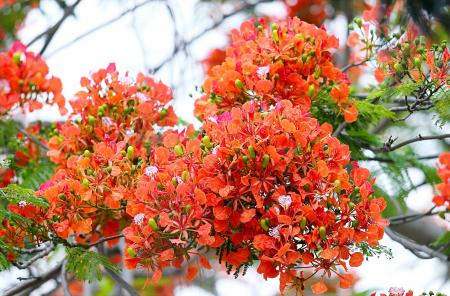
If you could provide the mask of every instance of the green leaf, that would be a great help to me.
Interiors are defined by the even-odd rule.
[[[0,238],[0,271],[3,270],[7,269],[9,267],[9,263],[7,258],[6,257],[7,254],[11,252],[14,252],[13,248],[8,244],[6,243]]]
[[[445,86],[441,88],[435,93],[434,93],[431,99],[434,104],[433,110],[436,114],[434,117],[436,120],[435,124],[441,127],[445,124],[445,123],[450,122],[450,90],[446,87]]]
[[[100,267],[101,265],[117,273],[119,272],[118,267],[111,262],[108,258],[100,254],[88,250],[80,247],[71,247],[67,249],[67,271],[73,273],[75,277],[80,280],[86,280],[90,281],[94,279],[100,280],[102,277],[102,273]]]
[[[405,96],[411,96],[414,92],[418,90],[421,85],[421,83],[416,82],[412,80],[408,79],[409,80],[402,81],[402,83],[397,86],[393,87],[393,86],[382,85],[383,88],[379,90],[373,92],[366,98],[370,101],[376,100],[380,100],[386,102],[388,102],[395,98],[402,98]]]
[[[389,110],[384,106],[371,103],[369,100],[356,100],[356,107],[358,110],[358,120],[365,120],[369,124],[373,124],[377,123],[380,119],[385,118],[395,118],[395,113]]]
[[[20,202],[25,202],[29,204],[45,208],[49,207],[48,206],[48,202],[44,199],[36,196],[34,191],[30,189],[24,188],[15,184],[11,184],[8,186],[0,189],[0,199],[4,199],[8,201],[8,203],[17,204]]]
[[[431,246],[437,247],[448,244],[450,243],[450,231],[447,231],[439,236],[432,244],[431,242]]]

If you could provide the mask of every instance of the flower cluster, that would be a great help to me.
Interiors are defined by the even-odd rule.
[[[154,148],[147,171],[138,183],[134,199],[127,204],[127,212],[134,217],[134,223],[124,230],[128,245],[128,257],[129,267],[141,266],[154,271],[159,276],[163,267],[170,265],[177,267],[205,246],[216,250],[219,260],[225,262],[226,267],[237,275],[256,260],[260,260],[258,271],[266,278],[280,277],[280,289],[282,293],[288,284],[301,288],[307,275],[296,271],[298,267],[310,268],[322,272],[322,278],[334,272],[334,266],[359,266],[365,257],[357,248],[364,241],[375,247],[383,235],[385,221],[380,218],[385,205],[384,199],[373,197],[369,170],[354,165],[350,176],[345,169],[350,157],[348,147],[331,136],[331,126],[327,124],[320,125],[298,106],[293,106],[292,101],[279,101],[269,113],[261,109],[258,101],[250,101],[228,112],[205,119],[203,126],[203,135],[168,133],[163,138],[164,146]],[[351,275],[339,274],[341,287],[349,287],[352,282]],[[317,294],[326,291],[325,284],[321,281],[312,287]]]
[[[357,112],[349,96],[349,83],[343,73],[332,65],[330,49],[337,46],[337,41],[323,30],[294,18],[266,30],[263,22],[244,22],[240,31],[234,31],[232,46],[228,48],[226,61],[212,69],[204,85],[206,95],[196,102],[196,112],[203,120],[203,127],[197,132],[191,125],[182,130],[172,128],[178,121],[171,105],[172,92],[166,85],[142,74],[121,77],[113,64],[81,79],[82,89],[71,103],[73,111],[66,122],[57,126],[47,144],[50,149],[46,155],[58,166],[51,180],[41,185],[37,194],[48,202],[47,210],[27,204],[9,205],[10,211],[35,220],[45,230],[31,233],[7,224],[0,235],[15,245],[22,246],[25,241],[69,240],[84,244],[94,243],[101,237],[114,236],[108,243],[115,244],[118,234],[122,232],[126,242],[125,257],[126,267],[146,270],[156,280],[161,277],[163,269],[170,266],[177,268],[186,267],[188,281],[196,277],[199,268],[212,268],[206,257],[215,252],[215,258],[237,276],[252,265],[258,264],[258,271],[265,278],[279,277],[281,294],[289,285],[302,292],[306,280],[317,274],[321,279],[311,287],[315,294],[326,293],[325,276],[338,275],[342,289],[352,285],[352,275],[337,270],[361,265],[364,259],[363,251],[377,246],[387,222],[380,217],[386,205],[384,199],[375,197],[369,170],[350,162],[350,149],[331,135],[333,126],[311,117],[309,110],[320,91],[329,92],[349,123],[356,120]]]
[[[410,290],[406,291],[402,288],[393,287],[389,289],[388,293],[380,293],[379,296],[413,296],[414,294],[412,290]],[[440,296],[445,296],[447,295],[439,292],[433,293],[435,292],[430,291],[429,293],[424,292],[418,295],[427,296],[433,296],[431,295]],[[371,293],[370,296],[377,296],[377,293],[373,292],[375,293]]]
[[[297,17],[278,24],[274,23],[268,28],[264,19],[257,21],[247,21],[242,24],[239,30],[233,30],[231,46],[227,48],[225,61],[221,64],[212,68],[203,86],[205,94],[195,102],[195,115],[202,119],[208,116],[228,111],[233,107],[254,99],[261,101],[261,108],[267,110],[281,100],[289,100],[295,105],[301,107],[303,111],[309,111],[312,102],[319,97],[321,92],[329,93],[343,113],[346,122],[354,122],[357,118],[357,110],[349,96],[349,83],[347,77],[333,65],[331,51],[339,45],[336,37],[328,35],[325,30],[301,21]]]
[[[413,38],[410,36],[404,36],[405,38],[399,40],[398,45],[390,49],[385,49],[378,52],[377,59],[381,66],[376,69],[375,76],[378,82],[383,82],[387,76],[402,76],[407,75],[415,81],[422,81],[428,77],[440,87],[442,84],[449,88],[448,75],[450,70],[449,66],[450,54],[445,42],[440,46],[435,46],[431,48],[427,47],[424,37],[419,37]]]
[[[437,206],[445,206],[450,210],[450,152],[444,152],[439,157],[440,166],[438,168],[438,174],[443,183],[437,184],[436,188],[440,193],[440,195],[436,195],[433,199],[434,204]]]
[[[15,42],[8,52],[0,54],[0,116],[5,114],[10,110],[14,108],[19,108],[31,111],[42,108],[43,103],[51,105],[56,104],[59,108],[62,114],[66,114],[65,103],[65,99],[61,92],[62,86],[60,79],[55,77],[49,77],[49,70],[44,60],[32,52],[26,50],[25,46],[19,42]]]
[[[56,134],[48,142],[49,150],[47,154],[58,167],[50,181],[42,184],[37,194],[49,202],[49,209],[36,215],[42,215],[49,230],[66,240],[73,235],[78,242],[93,241],[100,236],[117,234],[120,230],[119,223],[123,218],[125,201],[134,187],[135,180],[144,173],[148,147],[157,139],[154,127],[173,126],[178,121],[170,104],[172,97],[171,89],[150,77],[139,74],[135,77],[120,77],[113,64],[92,74],[91,78],[81,78],[81,85],[86,89],[76,93],[76,99],[71,102],[73,112],[65,123],[56,127]]]

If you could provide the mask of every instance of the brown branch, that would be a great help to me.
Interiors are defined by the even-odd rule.
[[[108,275],[125,290],[129,293],[130,296],[139,296],[139,295],[135,289],[121,277],[113,271],[106,267],[105,266],[105,270]]]
[[[253,3],[247,3],[238,8],[232,12],[222,15],[221,19],[215,22],[209,27],[205,29],[201,32],[197,34],[188,41],[184,41],[174,47],[171,54],[158,65],[152,68],[149,72],[153,74],[159,71],[164,65],[170,61],[181,51],[202,37],[208,32],[213,30],[220,26],[226,19],[244,11],[255,7],[259,4],[267,2],[271,2],[273,0],[263,0]]]
[[[390,224],[391,225],[398,225],[407,223],[415,221],[427,216],[431,216],[440,214],[441,212],[442,211],[434,212],[433,211],[436,207],[432,207],[431,209],[424,213],[414,214],[405,215],[393,217],[389,218]]]
[[[338,137],[348,125],[348,123],[346,122],[342,122],[336,129],[333,133],[332,136],[334,137]]]
[[[66,276],[66,271],[67,259],[65,259],[62,264],[61,269],[61,281],[64,293],[64,296],[72,296],[69,290],[68,285],[67,279]]]
[[[14,296],[18,295],[24,291],[31,289],[34,289],[40,286],[49,280],[58,276],[62,267],[62,262],[57,265],[48,271],[48,272],[36,277],[32,278],[29,280],[13,287],[6,291],[3,295],[4,296]]]
[[[45,31],[38,35],[27,44],[27,47],[31,45],[37,41],[38,40],[45,36],[45,39],[44,44],[40,52],[41,56],[44,53],[51,41],[64,22],[69,16],[74,15],[74,11],[77,6],[79,5],[82,0],[77,0],[71,5],[66,7],[64,10],[63,16],[59,19],[59,21]]]
[[[124,17],[126,15],[133,12],[142,7],[152,2],[154,2],[157,0],[147,0],[132,7],[122,12],[122,13],[111,19],[79,35],[70,41],[64,44],[53,51],[46,56],[50,56],[56,53],[68,47],[74,43],[101,29],[118,21]]]
[[[79,245],[85,248],[89,248],[92,247],[97,246],[107,241],[123,237],[125,236],[123,234],[120,234],[116,235],[105,237],[93,243],[84,245]]]
[[[45,249],[41,252],[33,256],[33,257],[26,261],[22,263],[23,262],[12,262],[13,265],[20,269],[24,269],[28,268],[32,264],[38,260],[45,257],[51,253],[54,249],[54,245],[52,243],[49,247]]]
[[[345,72],[354,67],[357,67],[362,65],[370,61],[370,59],[363,59],[365,60],[356,63],[352,63],[347,65],[340,69],[342,71],[340,72]]]
[[[398,138],[393,139],[395,138],[390,137],[385,143],[383,147],[372,147],[368,146],[362,147],[370,150],[374,152],[390,152],[398,149],[413,143],[422,141],[433,140],[443,140],[447,138],[450,138],[450,134],[437,135],[433,136],[423,136],[419,134],[417,137],[410,139],[393,146],[392,145],[397,139]]]
[[[32,142],[36,144],[40,147],[46,151],[50,150],[49,149],[47,146],[38,139],[32,135],[30,134],[24,129],[19,126],[16,126],[16,129],[26,137]]]
[[[358,159],[355,160],[362,161],[374,161],[386,163],[394,163],[394,161],[393,159],[380,157],[374,156],[376,157],[366,157]],[[439,157],[439,155],[431,155],[427,156],[420,156],[413,159],[417,160],[426,160],[435,159]]]
[[[429,246],[419,244],[416,242],[394,231],[388,227],[386,227],[385,232],[390,238],[399,243],[418,257],[423,259],[427,259],[438,258],[444,261],[450,261],[450,258],[444,254],[437,251],[428,247]]]

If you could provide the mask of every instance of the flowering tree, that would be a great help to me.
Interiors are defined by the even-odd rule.
[[[229,46],[223,51],[217,48],[205,62],[207,75],[195,104],[195,114],[202,124],[199,129],[178,119],[172,104],[172,90],[153,76],[117,72],[114,63],[80,79],[80,90],[69,101],[63,97],[61,80],[50,75],[44,60],[18,41],[0,56],[0,106],[2,146],[7,157],[2,160],[0,198],[0,266],[4,269],[14,266],[23,270],[62,247],[66,254],[61,262],[46,273],[10,289],[5,295],[14,295],[32,290],[54,277],[60,277],[65,295],[69,295],[67,274],[79,280],[91,280],[105,271],[131,295],[138,295],[134,288],[121,277],[108,251],[123,239],[124,268],[143,270],[148,281],[157,282],[168,268],[181,269],[188,281],[194,280],[200,269],[223,268],[236,276],[244,275],[250,266],[255,266],[263,278],[279,278],[281,295],[288,292],[322,294],[327,292],[326,278],[337,277],[341,289],[350,288],[355,280],[349,268],[361,266],[365,258],[391,252],[379,243],[385,232],[419,257],[449,260],[449,231],[445,232],[431,245],[421,244],[400,234],[394,227],[435,214],[445,219],[450,209],[450,153],[419,156],[408,146],[414,142],[449,139],[450,134],[420,135],[401,141],[391,137],[384,141],[382,132],[390,126],[400,125],[409,117],[423,111],[434,113],[436,124],[443,126],[449,121],[449,51],[446,42],[432,43],[431,36],[420,36],[420,26],[411,22],[394,22],[403,12],[401,3],[389,2],[366,7],[361,18],[355,18],[349,25],[349,64],[338,69],[334,56],[339,46],[338,39],[324,29],[295,17],[278,20],[267,17],[252,17],[231,32]],[[357,161],[376,161],[395,182],[405,177],[404,168],[415,167],[424,172],[427,184],[435,184],[436,195],[427,213],[403,214],[400,208],[407,190],[391,194],[375,181],[375,174]],[[44,105],[56,105],[67,120],[49,125],[35,124],[24,127],[9,117],[15,112],[32,112]],[[355,93],[358,76],[366,65],[371,65],[376,83],[365,96]],[[319,24],[326,16],[325,9],[311,17],[300,3],[296,6],[286,2],[289,14]],[[40,36],[45,39],[43,53],[61,24],[74,10],[80,0],[64,8],[62,20]],[[388,295],[413,295],[408,291],[392,288]],[[421,160],[436,159],[437,168],[432,168]],[[432,22],[442,21],[439,16],[429,17]],[[242,9],[254,8],[257,4],[245,4]],[[327,1],[310,1],[321,7]]]

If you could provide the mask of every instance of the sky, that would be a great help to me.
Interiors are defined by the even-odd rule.
[[[175,36],[174,27],[167,7],[160,1],[154,1],[125,16],[118,21],[83,38],[66,47],[62,48],[78,36],[104,22],[113,18],[128,8],[143,1],[107,0],[83,0],[76,11],[76,17],[69,18],[60,29],[44,55],[52,73],[63,81],[65,96],[70,100],[79,88],[79,78],[114,62],[121,71],[133,73],[146,72],[171,54]],[[421,260],[385,236],[381,243],[391,248],[394,255],[394,259],[372,258],[357,269],[359,280],[355,288],[359,291],[372,290],[387,291],[391,286],[410,288],[417,292],[433,289],[450,293],[450,284],[446,266],[436,259]],[[204,58],[211,49],[225,46],[227,42],[227,32],[238,25],[244,18],[243,14],[226,21],[218,30],[207,34],[196,42],[189,48],[190,58],[182,56],[156,74],[166,84],[178,86],[175,92],[175,110],[180,117],[189,121],[195,121],[192,112],[194,98],[189,98],[189,93],[195,93],[195,85],[200,85],[203,77],[202,67],[195,62]],[[169,0],[176,20],[177,37],[187,40],[211,24],[211,20],[218,17],[213,7],[190,0]],[[245,277],[236,280],[219,272],[216,288],[220,296],[252,295],[274,295],[278,289],[278,279],[265,281],[252,269]],[[58,20],[62,13],[53,1],[42,0],[42,9],[32,11],[20,33],[21,40],[26,43]],[[419,200],[408,204],[417,211],[426,211],[433,194],[431,187],[424,186],[412,193],[410,200]],[[52,121],[61,118],[55,108],[45,108],[21,119],[28,122],[38,119]],[[346,28],[346,19],[341,16],[326,26],[344,42],[346,33],[338,28]],[[180,286],[176,291],[177,296],[200,295],[211,295],[197,287],[191,286]],[[285,11],[281,5],[272,4],[259,7],[260,12],[270,12],[282,17]],[[19,273],[14,272],[12,277],[6,276],[4,272],[0,274],[0,290],[7,286]],[[39,51],[43,43],[36,42],[30,49]]]

